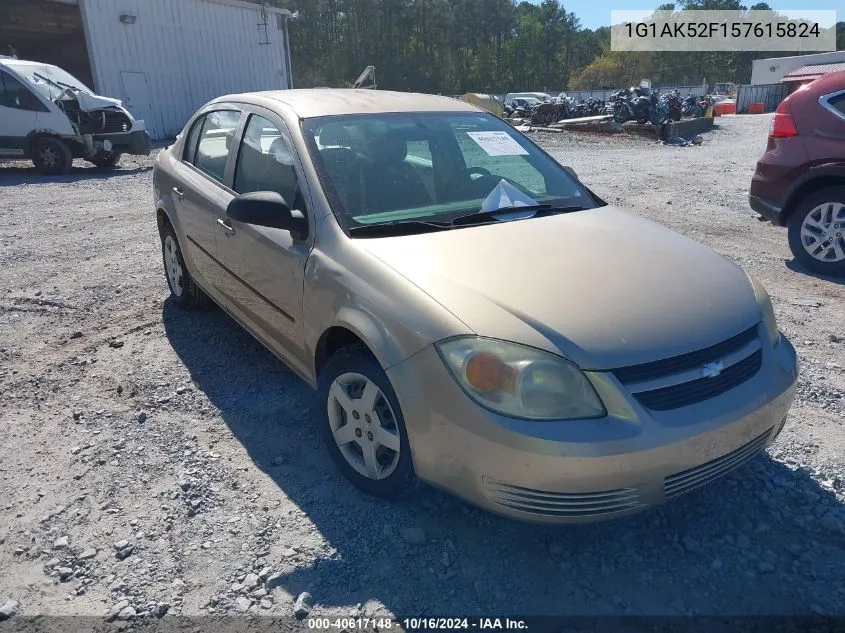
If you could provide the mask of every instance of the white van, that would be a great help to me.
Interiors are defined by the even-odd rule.
[[[152,144],[143,121],[134,119],[119,100],[96,95],[80,81],[62,69],[53,65],[0,56],[0,157],[30,159],[42,173],[55,174],[65,173],[71,169],[73,158],[82,158],[100,167],[111,168],[117,164],[121,154],[149,155]]]

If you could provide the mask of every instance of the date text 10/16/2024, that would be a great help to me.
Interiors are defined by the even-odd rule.
[[[308,619],[307,625],[309,629],[322,630],[343,630],[347,631],[362,630],[387,630],[394,629],[408,631],[437,630],[527,630],[529,625],[523,620],[519,619],[490,617],[456,618],[418,617],[396,619],[388,618],[341,618],[317,617]]]

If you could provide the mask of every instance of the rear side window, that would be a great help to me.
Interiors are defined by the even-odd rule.
[[[196,149],[191,156],[186,155],[185,160],[216,180],[223,182],[229,152],[240,116],[240,112],[223,110],[208,113],[202,122],[201,127],[197,133],[199,120],[193,127],[186,143],[186,151],[192,151],[192,144],[196,142]]]
[[[833,97],[828,98],[827,102],[830,107],[838,112],[840,117],[845,119],[845,91]]]
[[[18,80],[5,72],[0,72],[0,105],[21,110],[42,111],[49,111],[32,92]]]

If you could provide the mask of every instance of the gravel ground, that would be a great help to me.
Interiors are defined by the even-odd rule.
[[[16,600],[18,616],[80,614],[125,620],[145,614],[292,614],[301,592],[310,592],[311,614],[646,614],[845,614],[845,473],[843,469],[845,394],[845,285],[809,275],[791,262],[785,231],[757,221],[746,202],[748,183],[764,146],[769,115],[722,118],[700,147],[668,147],[638,138],[539,133],[534,137],[603,197],[703,242],[746,268],[768,286],[782,329],[798,349],[803,374],[787,428],[771,449],[720,482],[659,509],[608,524],[560,528],[525,525],[486,514],[422,485],[402,503],[388,504],[362,496],[336,472],[308,418],[313,393],[221,311],[184,314],[168,302],[152,208],[150,159],[125,159],[122,170],[108,174],[81,166],[65,177],[43,178],[22,162],[0,164],[0,431],[0,619],[5,601]]]

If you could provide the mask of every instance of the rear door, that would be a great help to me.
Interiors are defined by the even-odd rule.
[[[218,221],[225,219],[227,206],[235,194],[225,183],[230,182],[231,154],[242,113],[239,107],[221,104],[213,106],[196,118],[190,128],[183,148],[182,159],[175,169],[173,197],[184,238],[182,248],[194,265],[195,273],[199,275],[201,284],[219,292],[224,279],[217,256],[216,238]]]

